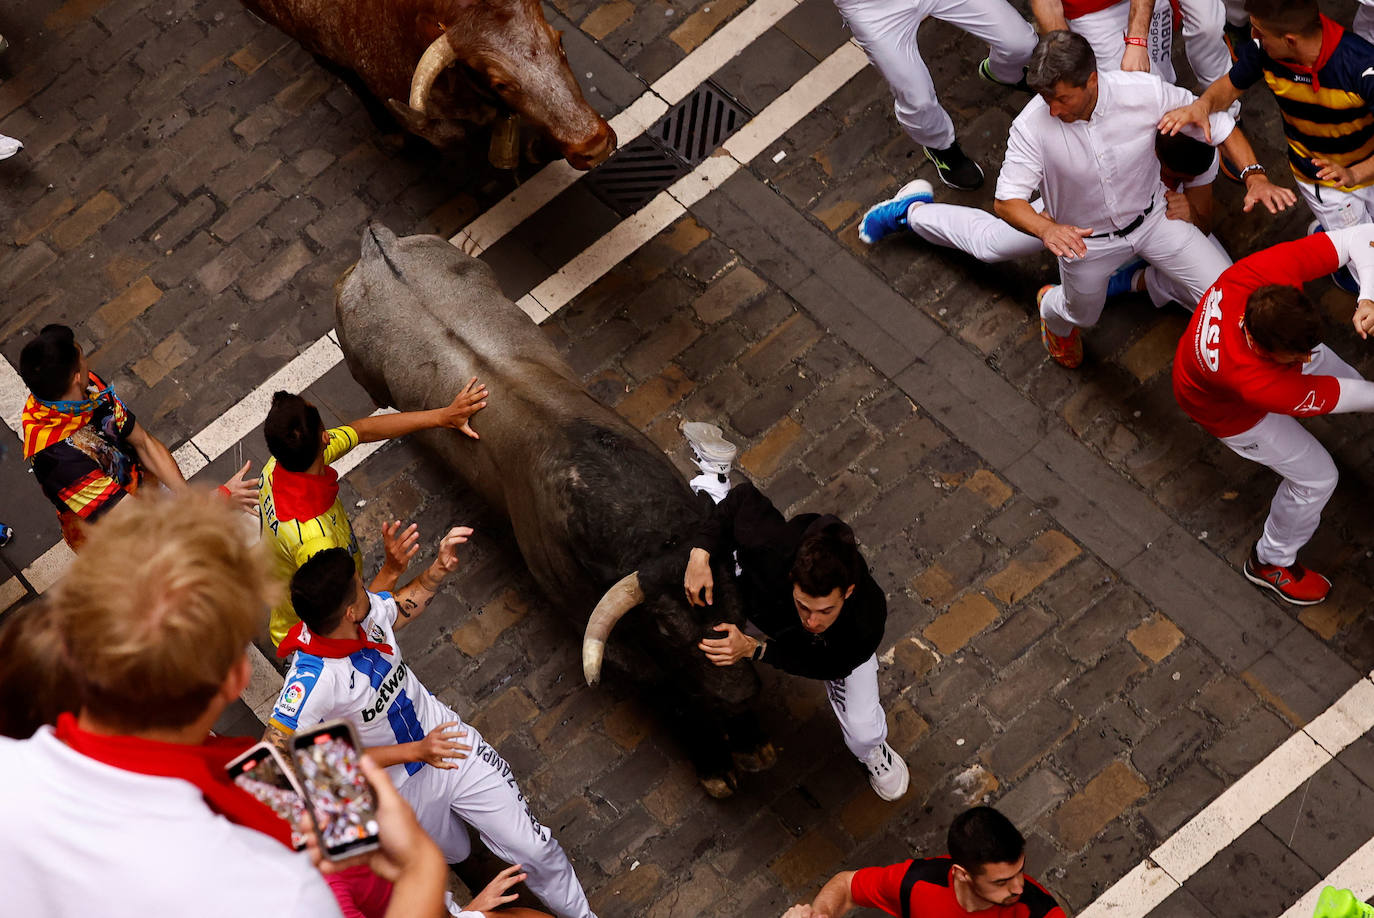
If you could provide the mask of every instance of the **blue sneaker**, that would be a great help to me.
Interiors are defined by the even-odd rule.
[[[1136,259],[1119,267],[1109,278],[1106,293],[1107,297],[1113,297],[1128,293],[1135,292],[1133,283],[1136,273],[1144,269],[1147,265],[1145,261],[1140,259]]]
[[[1358,296],[1360,292],[1360,286],[1347,266],[1343,266],[1329,276],[1336,286],[1344,291]],[[1325,230],[1318,220],[1313,220],[1308,226],[1308,236]]]
[[[888,235],[907,226],[907,212],[912,204],[918,202],[933,203],[933,186],[925,179],[916,179],[903,186],[894,197],[873,206],[867,211],[862,219],[858,236],[864,243],[871,245]]]

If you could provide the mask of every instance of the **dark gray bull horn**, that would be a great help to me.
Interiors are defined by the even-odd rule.
[[[644,601],[645,597],[639,581],[639,573],[635,571],[623,578],[608,589],[594,609],[585,629],[582,654],[584,675],[589,685],[596,685],[599,681],[605,644],[616,623],[630,610]]]

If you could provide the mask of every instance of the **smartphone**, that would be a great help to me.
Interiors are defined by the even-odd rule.
[[[359,767],[360,744],[352,726],[344,720],[332,720],[294,735],[291,746],[301,786],[313,817],[322,852],[330,860],[338,860],[379,848],[379,829],[376,797],[371,785]]]
[[[306,802],[301,790],[285,761],[274,747],[264,742],[256,744],[226,766],[226,770],[233,782],[269,807],[290,825],[292,846],[297,850],[304,850],[307,841]]]

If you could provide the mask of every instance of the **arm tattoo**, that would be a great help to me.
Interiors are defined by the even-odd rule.
[[[409,596],[403,599],[402,605],[398,609],[405,618],[410,618],[412,614],[412,610],[417,610],[419,607],[417,602]]]

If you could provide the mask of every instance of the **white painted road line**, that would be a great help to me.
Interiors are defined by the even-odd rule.
[[[1361,735],[1374,728],[1374,672],[1353,686],[1317,718],[1293,735],[1220,795],[1082,912],[1078,918],[1143,918],[1206,864]],[[1374,857],[1366,851],[1367,860],[1357,860],[1368,844],[1347,862],[1364,871],[1362,883],[1374,890]]]
[[[622,146],[630,143],[718,69],[736,56],[798,5],[799,0],[756,0],[661,77],[633,103],[609,121]],[[560,160],[547,166],[457,233],[450,241],[470,254],[477,255],[484,251],[578,180],[584,174]]]
[[[6,360],[0,360],[0,415],[6,426],[22,439],[21,426],[22,409],[28,394],[27,389],[17,370]]]
[[[1360,901],[1374,896],[1374,838],[1358,849],[1332,872],[1283,913],[1281,918],[1310,918],[1314,913],[1322,888],[1328,885],[1341,889],[1349,889]]]
[[[685,213],[686,209],[713,191],[868,65],[866,55],[853,41],[846,42],[764,109],[723,144],[722,149],[682,178],[573,259],[530,292],[529,297],[551,315]]]

